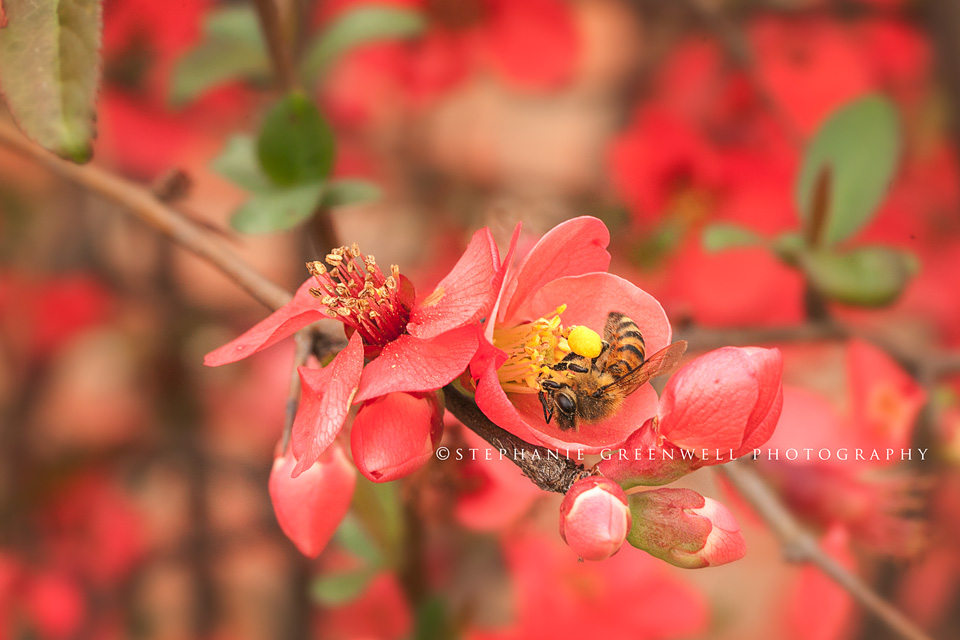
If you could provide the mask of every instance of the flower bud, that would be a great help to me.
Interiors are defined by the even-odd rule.
[[[634,524],[627,538],[632,545],[676,566],[684,568],[697,568],[720,565],[742,558],[746,551],[745,542],[737,522],[733,516],[722,504],[688,489],[659,489],[629,495],[629,504]]]
[[[577,481],[566,494],[560,508],[560,536],[583,559],[599,561],[610,557],[619,550],[631,526],[631,514],[624,491],[616,482],[601,476],[592,476]]]
[[[657,414],[660,435],[680,448],[693,451],[705,449],[711,453],[703,464],[718,464],[746,454],[767,441],[777,424],[782,408],[782,355],[778,349],[726,347],[705,354],[684,367],[670,379],[660,399]]]
[[[349,508],[356,480],[356,473],[339,444],[333,443],[316,462],[295,478],[291,476],[296,462],[291,453],[275,459],[269,482],[269,491],[276,516],[282,530],[305,556],[312,557],[319,555],[331,538]]]

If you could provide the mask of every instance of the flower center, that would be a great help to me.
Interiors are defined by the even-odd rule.
[[[502,387],[507,393],[535,393],[539,391],[539,378],[541,373],[564,358],[572,350],[567,339],[571,329],[562,327],[560,315],[566,310],[566,305],[560,305],[551,317],[537,320],[510,328],[495,328],[493,336],[493,345],[507,353],[508,357],[497,373]]]
[[[385,276],[377,265],[374,256],[362,254],[355,242],[351,247],[338,247],[324,258],[329,267],[318,261],[306,263],[308,270],[318,283],[318,287],[310,289],[311,294],[320,299],[328,314],[359,332],[366,345],[384,346],[404,333],[410,314],[409,304],[403,299],[399,267],[391,264],[389,276]]]

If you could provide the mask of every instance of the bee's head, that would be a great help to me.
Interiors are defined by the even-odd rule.
[[[557,426],[562,430],[576,429],[577,396],[574,390],[568,385],[546,380],[541,386],[539,398],[543,408],[545,421],[549,424],[555,414],[557,418]]]

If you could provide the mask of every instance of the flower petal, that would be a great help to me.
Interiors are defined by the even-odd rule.
[[[475,233],[463,255],[450,272],[429,295],[419,301],[412,311],[407,330],[413,336],[424,339],[433,338],[445,332],[478,320],[488,313],[500,288],[503,275],[498,249],[489,228],[485,227]]]
[[[606,250],[610,238],[609,232],[603,222],[593,217],[583,216],[561,223],[545,234],[526,257],[516,275],[506,287],[505,298],[510,303],[500,309],[500,319],[509,321],[524,316],[524,309],[534,294],[548,283],[564,276],[574,276],[592,272],[605,272],[609,265],[610,255]]]
[[[301,380],[301,396],[300,405],[292,427],[292,450],[297,462],[292,477],[297,477],[312,465],[332,442],[340,431],[348,413],[352,400],[360,381],[363,365],[363,346],[359,334],[355,333],[347,345],[328,366],[321,369],[302,367],[298,369]]]
[[[759,392],[757,404],[748,421],[748,428],[739,451],[734,453],[737,457],[763,445],[769,439],[777,425],[782,408],[783,397],[782,380],[783,358],[779,348],[767,349],[755,347],[744,347],[743,349],[752,359]]]
[[[269,492],[276,516],[281,528],[302,553],[309,557],[316,557],[328,543],[349,508],[355,485],[356,473],[339,444],[329,448],[321,458],[313,463],[302,473],[295,476],[291,475],[295,462],[293,456],[288,454],[275,460],[269,481]]]
[[[428,340],[404,334],[383,348],[381,354],[366,366],[355,400],[359,402],[395,392],[411,392],[436,390],[453,380],[464,371],[477,349],[478,344],[477,327],[471,325],[450,331]]]
[[[682,448],[690,450],[701,448],[725,450],[740,448],[750,416],[756,406],[759,393],[752,360],[742,349],[726,347],[705,354],[684,367],[671,378],[663,392],[658,410],[660,432],[666,439]]]
[[[204,359],[205,366],[218,366],[238,361],[275,344],[288,336],[320,319],[330,319],[309,291],[314,284],[312,277],[301,285],[292,300],[234,340],[207,354]]]
[[[435,393],[429,393],[424,396],[401,393],[390,393],[365,403],[359,411],[353,423],[351,434],[351,447],[355,463],[362,474],[373,482],[387,482],[406,476],[419,468],[431,458],[442,434],[442,409]]]

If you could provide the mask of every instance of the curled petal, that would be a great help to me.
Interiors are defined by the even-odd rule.
[[[292,300],[234,340],[207,354],[204,359],[205,366],[218,366],[238,361],[273,345],[318,320],[328,317],[318,302],[309,291],[315,284],[312,278],[301,284]]]
[[[681,449],[672,443],[661,438],[654,426],[654,420],[650,419],[627,439],[619,450],[610,451],[596,467],[602,475],[615,481],[625,489],[640,486],[657,486],[670,483],[697,469],[701,462],[689,451]]]
[[[768,441],[778,423],[783,401],[782,373],[783,367],[782,353],[776,348],[769,349],[754,347],[743,348],[752,361],[758,386],[758,401],[748,421],[748,428],[744,435],[744,439],[739,451],[734,456],[742,455]]]
[[[355,463],[362,474],[373,482],[387,482],[406,476],[419,468],[431,458],[442,434],[442,409],[435,393],[421,394],[391,393],[367,402],[360,409],[353,423],[351,434],[351,447]]]
[[[385,346],[379,356],[369,363],[365,369],[356,397],[357,403],[393,392],[419,392],[436,390],[459,376],[467,367],[477,350],[478,342],[477,327],[470,325],[447,332],[429,340],[403,335]]]
[[[355,486],[356,472],[339,445],[333,445],[317,460],[296,476],[292,476],[295,460],[289,453],[275,460],[269,481],[269,492],[276,516],[282,530],[305,556],[316,557],[324,548],[334,533],[349,507]]]
[[[508,322],[519,317],[524,317],[530,313],[524,308],[530,301],[534,294],[550,282],[565,276],[574,276],[592,272],[605,272],[609,265],[610,255],[606,250],[609,240],[609,232],[603,222],[593,217],[583,216],[561,223],[545,234],[525,258],[516,275],[506,287],[504,299],[510,302],[504,306],[501,302],[500,318]]]
[[[347,347],[340,352],[328,366],[321,369],[302,367],[298,369],[301,380],[301,400],[292,428],[292,450],[297,462],[293,472],[294,478],[302,473],[314,463],[340,432],[361,378],[363,363],[363,346],[359,334],[355,333],[351,338]]]
[[[450,272],[431,293],[414,306],[407,329],[410,334],[421,339],[430,339],[448,331],[479,320],[488,313],[500,288],[503,275],[497,246],[489,229],[485,227],[475,233],[464,254]]]

